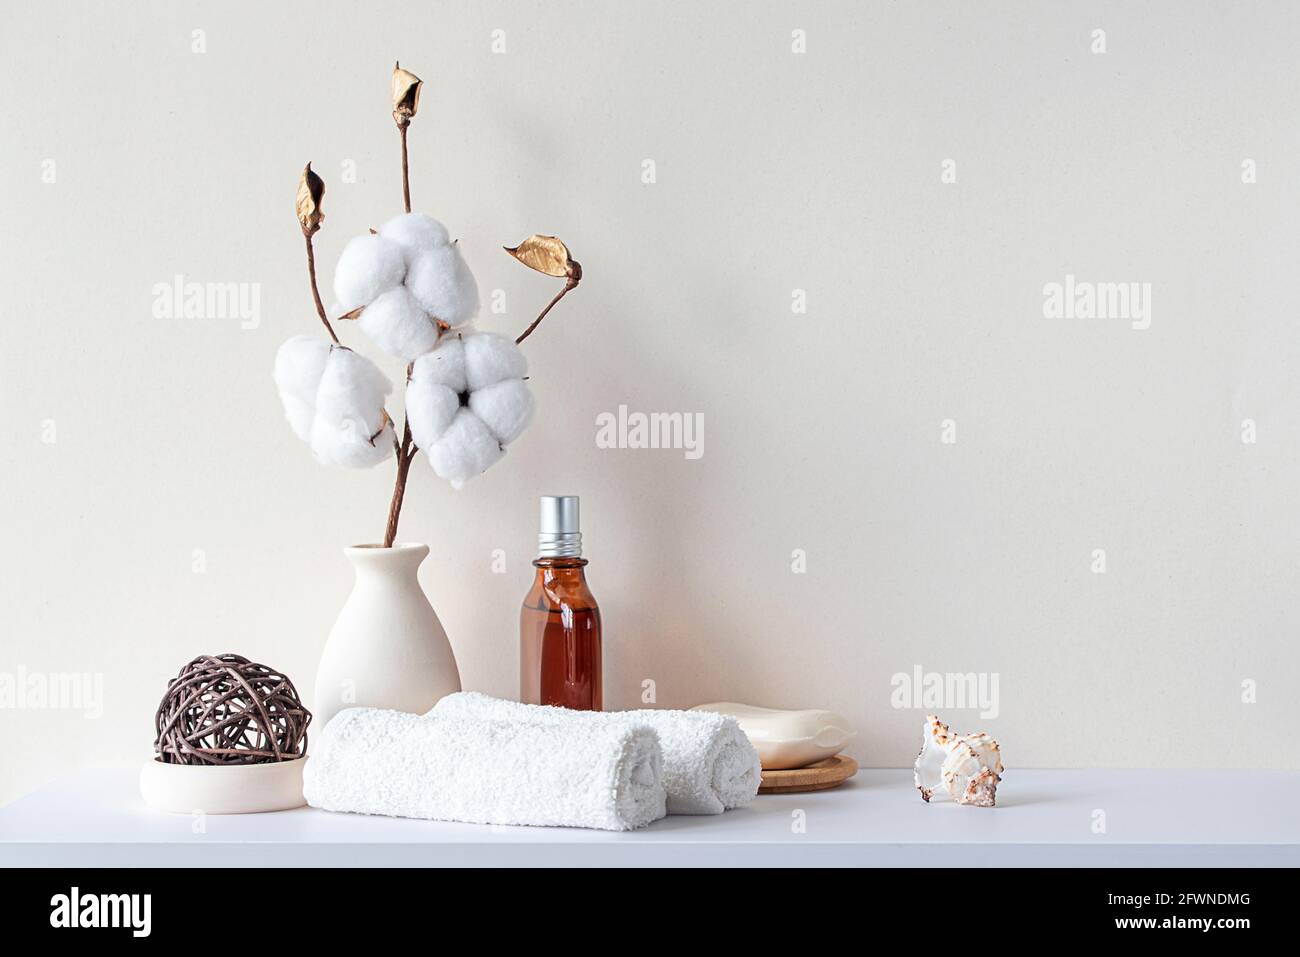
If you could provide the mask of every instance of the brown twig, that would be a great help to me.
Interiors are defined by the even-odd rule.
[[[400,70],[400,64],[394,64],[394,106],[393,117],[399,131],[400,143],[403,200],[405,212],[409,214],[412,208],[410,196],[408,142],[407,134],[411,119],[417,111],[421,82],[411,74]],[[396,537],[410,466],[418,450],[412,439],[408,413],[404,417],[403,437],[397,451],[397,472],[386,525],[383,547],[392,547]],[[407,366],[406,380],[409,387],[413,363]]]
[[[402,442],[397,452],[398,465],[395,483],[386,525],[383,547],[388,548],[393,546],[396,536],[410,465],[417,451],[413,444],[408,417],[404,427]]]
[[[386,524],[383,547],[392,547],[396,537],[410,465],[418,450],[414,445],[411,435],[408,412],[404,417],[403,437],[397,452],[397,471]],[[411,213],[407,132],[411,117],[395,112],[394,118],[400,133],[403,200],[406,213]],[[409,384],[413,364],[407,364],[407,383]]]
[[[311,290],[316,310],[321,320],[334,343],[342,345],[328,319],[318,288],[316,273],[313,238],[313,232],[304,231],[307,254],[307,261]]]
[[[407,147],[407,128],[418,110],[422,81],[413,74],[401,68],[399,62],[395,62],[392,79],[393,105],[393,118],[400,132],[404,206],[407,213],[411,212]]]
[[[383,547],[392,547],[395,540],[408,476],[411,463],[419,450],[414,444],[409,423],[409,412],[404,417],[404,425],[401,443],[397,450],[398,467],[386,525]],[[413,362],[407,365],[406,381],[408,389],[413,368]]]
[[[405,122],[397,121],[400,134],[403,197],[405,212],[409,214],[412,210],[410,195],[407,138],[407,132],[409,125],[409,121]]]
[[[523,342],[538,326],[550,311],[567,293],[578,285],[581,277],[580,267],[574,275],[568,277],[563,288],[546,306],[537,317],[519,336],[515,341],[517,345]]]

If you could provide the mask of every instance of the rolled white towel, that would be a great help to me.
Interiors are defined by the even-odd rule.
[[[592,712],[506,701],[475,692],[462,692],[443,697],[428,714],[432,716],[454,716],[501,721],[558,729],[580,728],[585,735],[599,728],[647,726],[657,731],[663,754],[663,772],[668,814],[718,814],[727,809],[746,806],[755,798],[761,781],[760,757],[733,717],[715,713],[656,709],[615,712]]]
[[[544,727],[520,722],[510,723],[457,715],[421,716],[379,709],[353,708],[338,713],[314,741],[303,772],[306,803],[325,810],[490,824],[586,827],[609,830],[632,830],[665,816],[661,751],[654,731],[642,725]]]

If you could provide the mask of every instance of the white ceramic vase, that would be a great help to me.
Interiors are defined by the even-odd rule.
[[[418,568],[430,550],[421,544],[397,544],[392,547],[358,546],[343,549],[356,571],[355,585],[327,639],[318,669],[313,710],[313,729],[321,729],[335,713],[350,707],[376,707],[423,714],[444,696],[461,690],[459,672],[447,635],[418,581]]]

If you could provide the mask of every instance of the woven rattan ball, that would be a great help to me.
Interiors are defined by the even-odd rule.
[[[191,765],[231,765],[269,763],[296,759],[306,753],[307,729],[312,715],[302,704],[290,679],[272,668],[233,654],[199,656],[183,667],[177,677],[171,681],[155,715],[156,737],[154,747],[163,763]]]

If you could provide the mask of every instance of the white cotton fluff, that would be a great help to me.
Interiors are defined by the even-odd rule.
[[[316,394],[331,349],[330,343],[318,337],[299,334],[283,343],[276,355],[273,377],[281,396],[286,416],[296,435],[309,443],[315,414]]]
[[[339,347],[332,350],[318,388],[311,442],[313,451],[322,463],[356,468],[372,466],[393,455],[394,439],[392,426],[385,418],[383,403],[393,386],[373,362],[348,349]]]
[[[464,337],[466,379],[469,391],[475,391],[509,378],[521,378],[527,373],[527,362],[523,353],[513,341],[494,333],[481,332]]]
[[[429,216],[421,213],[404,213],[391,219],[378,229],[379,235],[396,243],[403,247],[403,251],[408,265],[422,251],[447,245],[450,241],[449,232],[443,224]]]
[[[447,387],[424,379],[417,381],[414,372],[406,393],[406,413],[416,448],[430,448],[446,431],[461,408],[458,393]]]
[[[345,247],[339,260],[334,279],[334,292],[345,313],[369,304],[382,293],[401,284],[406,273],[406,264],[402,247],[395,242],[378,235],[368,234],[351,239]]]
[[[428,352],[436,345],[440,332],[435,322],[424,312],[404,285],[399,285],[381,294],[363,310],[359,322],[361,329],[381,348],[390,354],[411,360]]]
[[[457,246],[449,241],[448,229],[430,216],[412,212],[391,218],[373,235],[360,236],[347,243],[335,273],[335,290],[341,314],[361,308],[361,327],[383,350],[410,362],[436,346],[440,325],[458,327],[473,317],[479,306],[477,285]]]
[[[487,469],[504,455],[504,447],[519,437],[533,418],[534,400],[523,376],[527,370],[526,359],[513,341],[491,333],[461,332],[445,336],[437,348],[414,361],[407,389],[407,412],[416,446],[425,451],[435,472],[458,488],[468,479]]]
[[[530,423],[534,409],[534,400],[531,392],[524,381],[516,378],[498,382],[470,393],[469,408],[487,427],[502,445],[507,445],[519,437]]]
[[[432,316],[454,328],[462,325],[472,319],[479,309],[479,298],[477,284],[455,243],[421,251],[411,260],[405,283],[422,307]]]
[[[348,349],[308,336],[297,336],[283,344],[277,354],[274,375],[289,422],[298,436],[308,442],[319,462],[347,467],[370,467],[393,455],[395,435],[384,414],[384,400],[393,387],[380,370],[369,360]]]
[[[416,360],[412,373],[412,381],[418,378],[433,384],[445,386],[458,394],[468,389],[466,372],[464,340],[469,335],[462,333],[443,337],[442,341],[435,350]]]
[[[450,425],[426,452],[436,473],[459,489],[465,481],[485,471],[503,456],[504,452],[498,440],[481,420],[468,409],[461,408]]]

